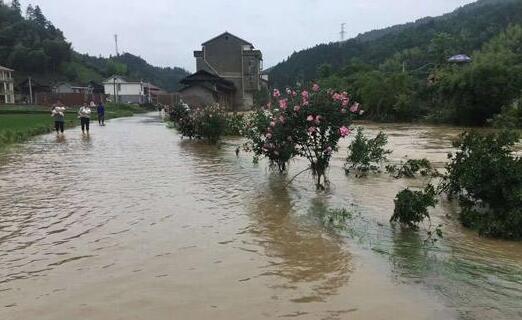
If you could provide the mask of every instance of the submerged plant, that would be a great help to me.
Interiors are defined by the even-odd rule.
[[[387,155],[391,153],[391,150],[386,150],[385,147],[388,141],[387,135],[380,131],[374,138],[368,138],[365,136],[362,128],[358,128],[355,138],[348,147],[349,150],[345,165],[345,170],[348,174],[352,169],[364,173],[371,171],[378,171],[382,162],[386,160]]]
[[[398,193],[394,201],[395,205],[394,212],[389,222],[398,222],[406,226],[416,230],[418,229],[418,225],[426,219],[430,220],[430,216],[428,210],[429,207],[434,207],[438,203],[436,189],[430,184],[423,190],[417,191],[413,191],[409,189],[406,189]]]
[[[345,228],[347,221],[353,218],[353,213],[343,208],[344,209],[330,209],[322,213],[320,217],[322,222],[326,227],[330,227],[334,228],[339,229]]]
[[[433,177],[439,176],[438,172],[433,168],[429,160],[425,159],[409,159],[403,164],[399,166],[391,165],[386,166],[386,171],[390,174],[395,178],[399,179],[404,177],[409,178],[414,178],[418,172],[421,176],[426,177],[428,176]]]
[[[183,137],[202,139],[206,140],[212,144],[216,144],[224,134],[226,125],[226,116],[225,112],[221,107],[217,105],[200,108],[191,109],[183,105],[177,105],[170,117],[175,121],[177,128]]]

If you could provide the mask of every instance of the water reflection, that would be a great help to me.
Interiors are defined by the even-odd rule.
[[[250,215],[253,221],[247,229],[251,233],[255,234],[257,243],[264,248],[265,254],[269,259],[269,263],[263,275],[280,277],[282,281],[276,287],[299,289],[292,301],[297,302],[324,301],[327,296],[335,295],[338,289],[347,283],[353,268],[351,256],[339,239],[328,234],[316,224],[305,219],[300,219],[296,211],[293,199],[285,185],[285,178],[276,174],[269,175],[269,181],[258,192],[255,200],[250,209]]]
[[[61,134],[57,134],[56,137],[56,143],[62,144],[66,142],[66,140],[65,135]]]
[[[508,243],[479,238],[474,233],[459,229],[460,237],[456,236],[450,228],[446,230],[446,239],[442,239],[434,243],[428,240],[423,232],[416,232],[396,226],[383,225],[372,219],[368,219],[360,216],[351,221],[347,229],[343,234],[358,241],[389,260],[392,272],[397,282],[411,284],[421,284],[429,290],[446,298],[447,305],[457,310],[463,319],[519,319],[522,315],[522,266],[517,257],[518,243],[513,247]],[[487,247],[489,242],[495,242],[496,252]],[[504,252],[507,246],[516,250],[508,254]]]

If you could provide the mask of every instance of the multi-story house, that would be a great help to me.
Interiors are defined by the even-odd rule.
[[[14,82],[13,75],[14,70],[1,66],[0,67],[0,104],[15,104],[14,86]]]
[[[200,104],[209,103],[209,98],[217,103],[226,102],[229,109],[238,110],[250,109],[254,103],[254,96],[265,82],[261,79],[262,63],[262,54],[260,50],[256,50],[253,44],[238,37],[228,32],[226,32],[202,44],[202,49],[194,52],[196,60],[196,73],[180,81],[186,86],[179,91],[184,101],[188,100],[194,104],[198,104],[198,98],[202,97]]]

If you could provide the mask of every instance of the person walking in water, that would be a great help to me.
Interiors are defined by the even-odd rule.
[[[100,126],[104,126],[105,124],[104,125],[105,108],[101,100],[97,107],[97,111],[98,121]]]
[[[89,133],[89,127],[91,111],[90,107],[86,104],[84,104],[79,110],[78,114],[80,119],[82,132],[83,133],[87,132],[88,135]]]
[[[62,135],[64,131],[64,127],[65,117],[64,116],[66,108],[62,106],[60,102],[59,102],[54,105],[53,106],[51,116],[52,116],[54,120],[55,128],[57,134],[62,133]]]

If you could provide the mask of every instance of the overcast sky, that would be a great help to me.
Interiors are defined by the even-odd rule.
[[[61,29],[78,52],[106,56],[115,52],[113,35],[118,34],[120,51],[129,52],[140,56],[155,66],[179,66],[194,72],[195,64],[192,51],[200,49],[201,43],[223,32],[228,31],[252,43],[263,52],[265,67],[269,67],[279,62],[294,52],[319,44],[339,40],[340,24],[346,23],[347,39],[362,32],[412,21],[425,16],[435,16],[448,12],[474,0],[257,0],[60,0],[20,0],[24,9],[29,3],[40,6],[48,19]]]

